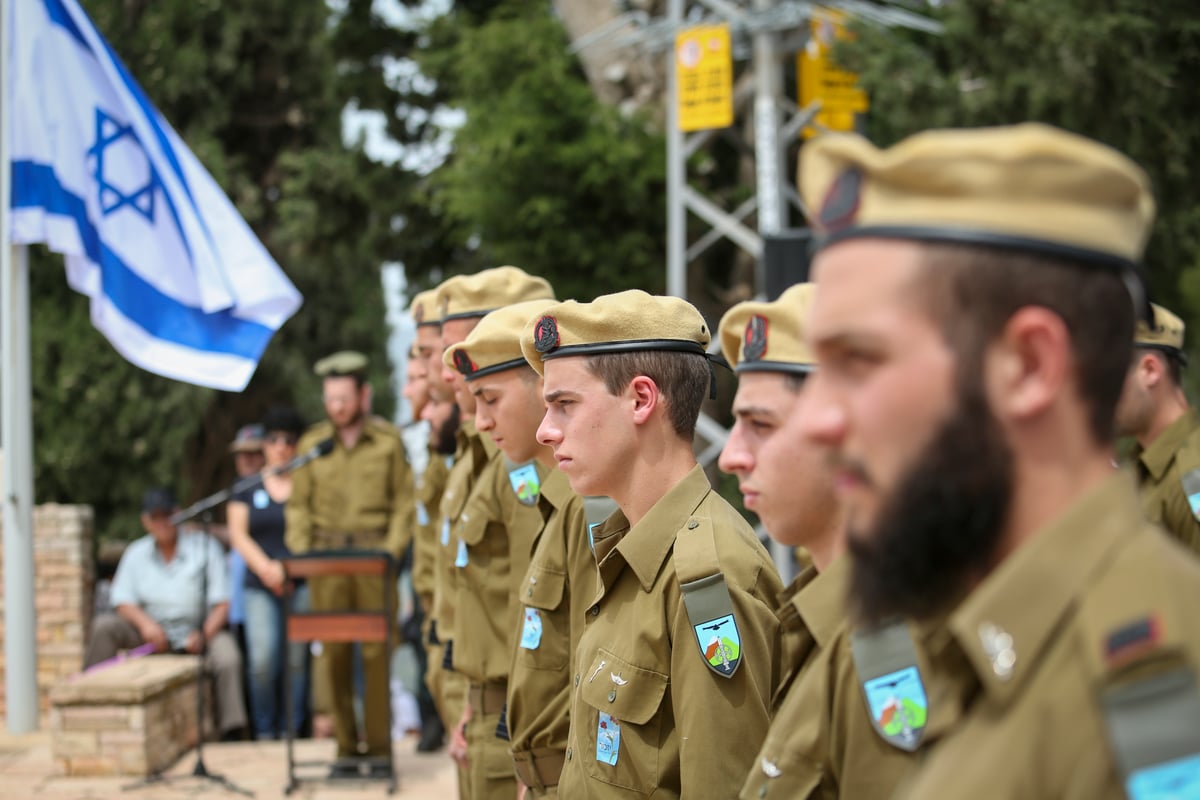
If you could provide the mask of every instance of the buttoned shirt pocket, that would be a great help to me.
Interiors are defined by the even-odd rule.
[[[760,753],[748,776],[739,795],[739,800],[757,800],[761,798],[787,798],[791,800],[814,800],[822,796],[820,788],[824,772],[821,766],[809,760],[787,752],[773,753],[769,745]]]
[[[582,677],[581,692],[583,718],[577,743],[580,750],[574,757],[583,757],[589,777],[643,794],[651,793],[658,784],[662,726],[662,706],[669,682],[668,675],[651,667],[643,667],[601,648]]]
[[[535,563],[531,568],[518,599],[523,606],[522,629],[518,639],[517,657],[524,666],[533,669],[563,671],[567,668],[570,645],[569,617],[565,602],[566,574]]]

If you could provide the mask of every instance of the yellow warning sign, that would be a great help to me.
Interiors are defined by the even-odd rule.
[[[679,129],[689,131],[726,127],[733,124],[733,77],[730,33],[727,24],[692,28],[678,34],[675,43],[675,61],[677,81],[677,108]]]
[[[833,61],[832,54],[836,41],[853,38],[845,27],[846,15],[821,8],[811,21],[810,37],[805,49],[797,55],[797,65],[799,80],[799,103],[802,108],[819,99],[822,105],[813,122],[826,129],[837,131],[853,131],[855,127],[855,115],[865,113],[869,106],[867,95],[858,85],[858,74],[839,68]],[[817,133],[817,128],[807,125],[801,133],[806,139]]]

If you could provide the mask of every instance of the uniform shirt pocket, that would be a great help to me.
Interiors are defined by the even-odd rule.
[[[564,603],[567,577],[564,573],[538,565],[532,565],[519,597],[524,612],[517,656],[524,666],[534,669],[566,671],[570,646],[569,612]]]
[[[644,794],[652,792],[658,784],[660,740],[662,727],[661,709],[669,682],[667,674],[654,668],[641,666],[601,648],[582,677],[581,696],[585,716],[578,741],[589,775],[597,780]]]

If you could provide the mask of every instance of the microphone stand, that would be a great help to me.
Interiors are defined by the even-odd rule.
[[[209,552],[212,541],[210,530],[213,509],[236,494],[262,486],[266,474],[276,475],[291,471],[327,454],[333,450],[333,439],[328,439],[319,443],[310,450],[278,468],[241,478],[228,487],[198,501],[169,518],[173,526],[200,517],[204,555],[201,588],[202,621],[199,628],[201,661],[196,680],[197,712],[197,760],[190,775],[168,776],[157,773],[123,789],[134,789],[153,784],[167,783],[176,778],[198,777],[217,783],[227,790],[254,798],[254,793],[236,785],[222,775],[208,770],[203,758],[204,726],[205,664],[208,643],[203,621],[207,619]]]

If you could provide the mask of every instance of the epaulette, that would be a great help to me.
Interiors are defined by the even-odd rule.
[[[714,528],[710,518],[693,515],[676,535],[673,554],[673,561],[689,620],[692,626],[699,651],[707,666],[716,674],[726,678],[732,677],[741,662],[740,637],[731,597],[717,557]]]
[[[1200,688],[1183,639],[1184,613],[1170,598],[1168,581],[1155,561],[1162,556],[1157,549],[1133,546],[1120,553],[1121,569],[1104,572],[1094,583],[1080,605],[1079,619],[1086,651],[1085,662],[1094,686],[1117,770],[1121,774],[1129,799],[1200,796]]]

